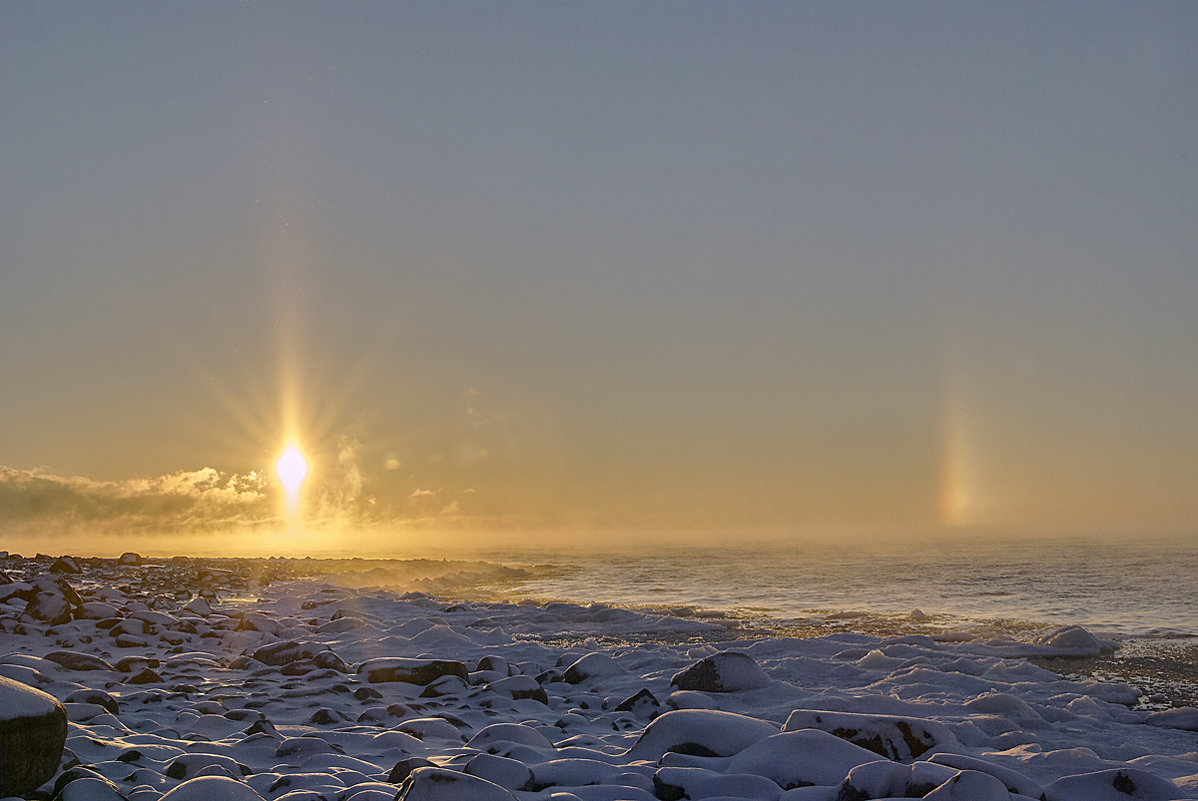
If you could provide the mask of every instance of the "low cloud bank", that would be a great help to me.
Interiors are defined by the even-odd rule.
[[[116,481],[98,481],[81,477],[61,477],[37,470],[23,470],[0,466],[0,525],[19,529],[88,526],[100,528],[118,527],[125,530],[182,531],[215,530],[269,523],[277,519],[276,499],[264,477],[256,473],[240,474],[223,474],[212,468],[178,472],[163,476]]]

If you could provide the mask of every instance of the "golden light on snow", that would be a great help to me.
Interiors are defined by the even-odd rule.
[[[275,466],[276,473],[280,481],[289,495],[296,495],[306,476],[308,469],[307,463],[299,448],[293,445],[285,449],[278,459]]]

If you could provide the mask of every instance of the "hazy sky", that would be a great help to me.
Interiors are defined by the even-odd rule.
[[[0,533],[134,526],[140,531],[278,524],[272,460],[293,436],[312,461],[305,516],[408,528],[719,528],[934,527],[1195,528],[1198,517],[1198,5],[1191,3],[616,3],[6,2],[0,47]]]

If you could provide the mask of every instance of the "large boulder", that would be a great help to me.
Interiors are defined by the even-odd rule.
[[[696,709],[684,709],[666,712],[655,719],[648,725],[627,753],[628,758],[656,761],[669,751],[700,756],[731,756],[761,740],[777,734],[778,726],[771,722],[730,712]]]
[[[263,801],[263,798],[248,785],[234,779],[223,776],[209,775],[190,779],[179,784],[161,797],[161,801]]]
[[[578,684],[584,681],[622,675],[628,672],[608,655],[601,652],[587,653],[575,661],[564,670],[563,677],[564,681],[571,684]]]
[[[792,711],[782,729],[787,732],[809,729],[818,729],[832,734],[889,759],[901,761],[912,761],[932,749],[950,749],[961,745],[945,724],[923,718],[803,709]]]
[[[56,771],[60,761],[67,734],[67,716],[64,706],[50,695],[0,675],[0,797],[15,796],[32,791],[50,779]]]
[[[514,796],[503,787],[479,777],[438,767],[425,767],[415,769],[404,779],[395,801],[514,801]]]
[[[425,686],[445,676],[458,676],[464,683],[469,679],[466,667],[463,662],[452,660],[442,660],[396,657],[381,657],[366,661],[359,666],[357,673],[370,683],[389,682],[402,682]]]
[[[62,556],[55,560],[49,570],[54,573],[78,574],[82,572],[76,560],[70,556]]]
[[[728,763],[727,772],[732,773],[761,775],[771,779],[785,790],[808,785],[840,785],[853,768],[878,760],[877,754],[826,732],[811,729],[776,734],[753,743],[736,754]]]
[[[744,653],[733,651],[724,651],[701,659],[673,676],[670,684],[681,690],[688,690],[723,693],[757,689],[767,686],[770,682],[768,677],[751,657]]]

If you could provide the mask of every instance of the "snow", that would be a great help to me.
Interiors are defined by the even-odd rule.
[[[41,717],[53,712],[58,703],[56,698],[29,685],[0,674],[0,723],[25,718]]]

